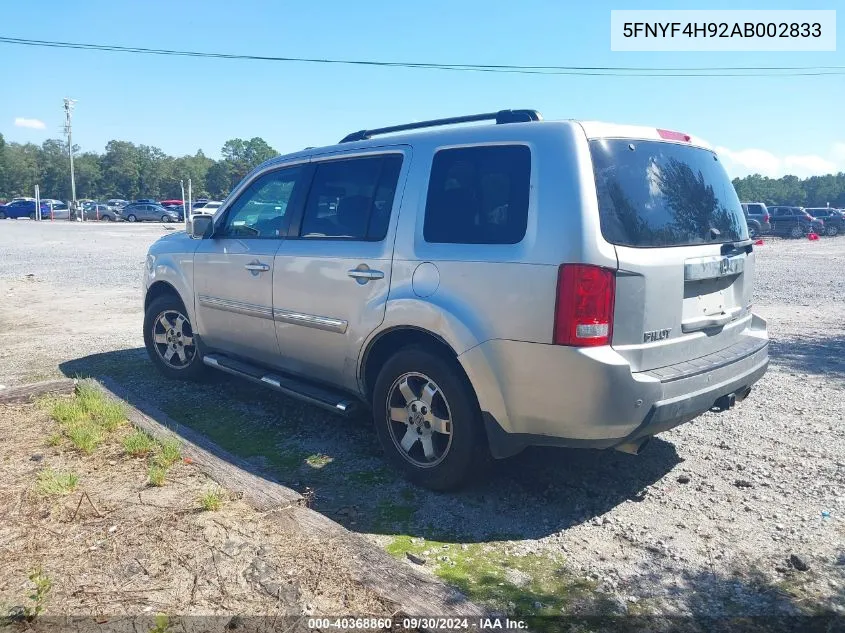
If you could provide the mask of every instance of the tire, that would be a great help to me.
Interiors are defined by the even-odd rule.
[[[6,214],[2,211],[0,211],[0,220],[6,219]]]
[[[757,229],[753,226],[749,226],[748,228],[749,234],[749,238],[752,239],[756,239],[758,235]]]
[[[37,213],[33,212],[29,214],[29,219],[34,221],[35,219],[36,221],[36,214]]]
[[[790,237],[794,238],[798,238],[803,237],[804,233],[801,226],[796,224],[791,228],[789,233]]]
[[[110,222],[112,221],[112,217],[109,215],[105,214],[101,216],[100,221],[105,222]]]
[[[133,222],[133,223],[137,221],[137,217],[133,214],[131,214],[127,216],[126,220],[129,222]]]
[[[456,361],[433,354],[418,347],[407,347],[394,354],[383,366],[376,381],[373,394],[373,416],[380,442],[388,462],[414,483],[433,490],[450,490],[465,484],[483,469],[489,456],[479,408],[471,386]]]
[[[180,299],[173,294],[165,294],[154,299],[150,304],[145,314],[143,335],[148,354],[153,363],[162,374],[171,379],[192,380],[200,380],[205,374],[206,368],[203,363],[199,340],[192,328],[185,309]],[[184,344],[187,339],[191,341],[190,345]],[[165,328],[165,321],[171,327]]]
[[[171,222],[171,218],[169,216],[165,215],[164,214],[161,218],[161,222],[164,223],[169,223]]]
[[[838,227],[834,225],[828,225],[826,229],[826,235],[832,237],[837,235],[838,233]]]

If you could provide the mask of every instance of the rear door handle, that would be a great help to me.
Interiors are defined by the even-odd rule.
[[[251,272],[265,272],[270,270],[270,266],[259,262],[252,262],[245,265],[245,269]]]
[[[369,269],[352,269],[348,271],[348,276],[356,279],[360,283],[366,283],[367,281],[385,278],[383,271]]]

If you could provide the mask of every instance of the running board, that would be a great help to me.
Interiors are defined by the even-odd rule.
[[[208,366],[271,388],[287,395],[322,408],[340,415],[349,416],[357,409],[355,399],[342,393],[298,379],[273,373],[268,373],[262,368],[221,355],[209,354],[203,357],[203,362]]]

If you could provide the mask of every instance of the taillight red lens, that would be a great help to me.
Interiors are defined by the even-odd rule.
[[[769,214],[765,214],[763,217],[764,224],[770,222],[770,216]]]
[[[578,346],[599,346],[609,344],[612,336],[613,315],[615,292],[615,272],[610,269],[590,265],[574,264],[564,264],[559,267],[555,313],[554,336],[554,343],[559,345]]]
[[[661,129],[657,129],[658,134],[662,139],[688,142],[692,139],[690,136],[681,132],[674,131],[670,130]]]

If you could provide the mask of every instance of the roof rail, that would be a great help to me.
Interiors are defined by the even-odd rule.
[[[469,115],[431,120],[393,126],[368,130],[362,130],[349,134],[339,142],[343,143],[370,139],[373,136],[402,131],[472,122],[494,120],[498,124],[537,121],[543,121],[541,114],[535,110],[519,109],[521,110],[502,110],[497,112]]]

